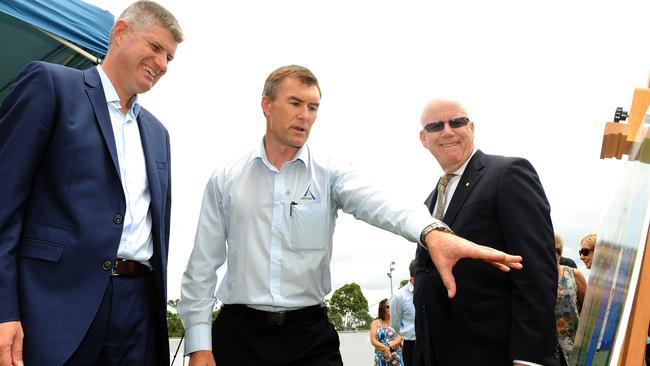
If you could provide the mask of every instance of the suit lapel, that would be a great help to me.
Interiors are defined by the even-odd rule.
[[[120,175],[119,163],[116,150],[116,146],[112,127],[105,96],[99,75],[95,67],[87,70],[83,71],[86,87],[86,91],[94,112],[96,120],[99,126],[103,137],[109,151],[117,174]]]
[[[478,150],[470,160],[457,186],[443,219],[446,224],[451,226],[469,196],[483,175],[481,172],[486,163],[485,158],[485,154]]]
[[[146,117],[146,112],[141,110],[137,118],[139,131],[140,133],[146,168],[148,184],[151,198],[152,216],[155,224],[159,223],[160,219],[159,215],[160,211],[161,195],[158,172],[156,162],[157,152],[160,147],[155,144],[160,142],[156,138],[156,131]]]
[[[158,164],[168,164],[164,140],[165,139],[160,137],[161,131],[149,118],[145,110],[141,109],[137,119],[145,161],[148,185],[151,199],[152,229],[152,233],[154,240],[154,255],[152,262],[154,266],[164,270],[165,265],[164,260],[167,256],[166,249],[162,237],[164,230],[165,220],[162,213],[163,211],[161,205],[165,205],[166,199],[162,197],[166,192],[161,192],[161,179],[167,179],[167,176],[162,176],[158,168]]]

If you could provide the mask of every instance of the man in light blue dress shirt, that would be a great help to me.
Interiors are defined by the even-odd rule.
[[[413,302],[415,260],[412,260],[409,265],[409,273],[410,277],[409,281],[394,294],[390,299],[391,327],[397,331],[404,339],[403,346],[403,356],[404,366],[413,366],[412,356],[416,337],[414,321],[415,321],[415,308]]]
[[[451,234],[447,227],[431,217],[424,205],[416,204],[409,208],[394,202],[364,181],[349,167],[313,150],[306,143],[320,104],[321,93],[316,77],[305,67],[291,65],[274,70],[266,80],[261,103],[266,122],[266,133],[259,145],[244,157],[227,166],[217,168],[207,183],[193,250],[183,277],[179,313],[186,330],[186,354],[191,354],[190,365],[248,365],[342,365],[338,335],[327,317],[324,298],[331,290],[330,264],[335,221],[339,209],[373,225],[427,246],[453,297],[455,289],[451,268],[462,257],[486,259],[503,271],[521,268],[521,258],[479,246]],[[217,291],[216,296],[224,305],[213,324],[210,318],[215,301],[216,271],[226,262],[227,270]]]

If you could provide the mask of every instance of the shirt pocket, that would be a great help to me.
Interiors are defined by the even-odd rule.
[[[315,201],[305,201],[290,205],[290,212],[290,244],[291,248],[299,250],[325,250],[328,242],[327,238],[329,221],[327,214],[327,206],[320,200]]]

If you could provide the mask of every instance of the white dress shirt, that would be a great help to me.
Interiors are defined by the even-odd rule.
[[[397,292],[390,298],[391,327],[399,333],[405,340],[414,341],[416,337],[414,325],[415,313],[415,307],[413,301],[413,293],[414,287],[410,280],[406,285],[397,290]]]
[[[141,109],[136,96],[125,116],[120,110],[120,99],[110,80],[100,65],[97,69],[101,80],[109,111],[116,147],[120,176],[126,203],[126,209],[123,222],[123,229],[118,250],[117,257],[141,262],[147,264],[153,253],[153,241],[151,233],[152,221],[150,210],[151,199],[148,184],[144,154],[137,121],[137,115]]]
[[[407,209],[391,201],[379,191],[360,179],[349,167],[336,164],[329,158],[321,159],[315,157],[311,149],[305,145],[297,152],[296,156],[279,170],[269,163],[262,142],[258,148],[230,166],[217,169],[207,183],[192,253],[182,280],[181,299],[178,310],[186,329],[186,353],[202,350],[211,350],[211,315],[215,301],[218,268],[227,262],[227,270],[216,294],[217,298],[225,304],[244,304],[261,310],[278,311],[295,309],[322,303],[331,289],[330,261],[332,254],[332,240],[338,208],[366,222],[400,235],[413,242],[418,241],[423,228],[434,221],[423,204]]]

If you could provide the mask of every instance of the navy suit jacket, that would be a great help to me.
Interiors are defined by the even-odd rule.
[[[443,220],[457,235],[477,243],[522,256],[523,269],[505,273],[482,261],[469,259],[460,260],[453,269],[457,285],[457,296],[453,299],[448,299],[446,290],[426,251],[421,248],[417,250],[414,301],[416,309],[416,358],[421,361],[415,365],[469,365],[510,366],[515,359],[547,365],[560,364],[558,350],[555,346],[555,319],[554,310],[556,298],[557,270],[555,259],[553,229],[550,216],[550,207],[536,172],[530,163],[524,159],[487,155],[478,150],[469,161],[446,211]],[[437,196],[435,188],[425,202],[432,213]]]
[[[114,136],[101,81],[96,68],[83,71],[41,62],[32,62],[22,70],[0,110],[0,321],[21,320],[25,336],[23,353],[27,365],[62,365],[79,345],[97,312],[110,276],[103,263],[115,260],[122,231],[126,205],[120,178]],[[160,339],[164,360],[169,358],[166,325],[166,281],[171,197],[169,136],[162,124],[142,107],[138,119],[150,191],[154,254],[150,261],[154,269],[160,307]]]

